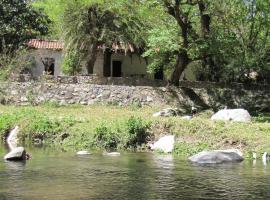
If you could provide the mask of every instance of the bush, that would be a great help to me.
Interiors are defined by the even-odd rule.
[[[96,128],[94,136],[94,140],[96,144],[96,146],[107,149],[115,149],[118,147],[119,139],[118,135],[109,127],[103,124],[102,124]]]
[[[13,53],[4,53],[0,54],[0,80],[7,80],[11,78],[11,79],[21,73],[30,73],[31,69],[34,65],[34,62],[29,55],[29,51],[28,53],[25,49],[20,49]]]
[[[65,55],[64,61],[62,66],[62,70],[64,74],[71,75],[75,75],[81,72],[82,68],[80,61],[80,56],[78,52],[72,51],[68,51]]]
[[[15,126],[17,119],[16,115],[6,114],[1,114],[0,117],[0,134],[1,138],[5,139],[5,138],[9,132],[14,126],[15,128]]]
[[[29,142],[37,138],[46,141],[44,142],[51,141],[59,141],[55,139],[59,136],[59,140],[61,139],[61,133],[64,133],[67,129],[69,127],[74,125],[74,120],[67,118],[59,120],[51,118],[44,114],[31,109],[23,110],[19,112],[15,112],[10,114],[4,114],[0,115],[0,134],[2,138],[6,136],[12,128],[14,128],[16,124],[20,127],[21,137],[20,139],[23,141],[27,138]]]
[[[150,126],[150,124],[149,122],[145,122],[140,118],[130,117],[132,118],[129,118],[126,124],[126,129],[127,135],[125,147],[128,148],[133,147],[131,148],[136,148],[136,147],[146,143],[149,136],[149,132],[147,132],[147,130]]]

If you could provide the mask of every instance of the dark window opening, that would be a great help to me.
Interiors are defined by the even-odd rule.
[[[112,76],[115,77],[121,77],[122,75],[122,62],[120,61],[113,61],[112,64],[112,73],[113,71]]]
[[[46,74],[50,75],[54,75],[55,73],[55,59],[53,58],[44,58],[46,59],[41,59],[42,63],[43,63]]]
[[[156,70],[154,76],[155,79],[159,80],[163,80],[164,78],[164,73],[163,68],[160,68]]]

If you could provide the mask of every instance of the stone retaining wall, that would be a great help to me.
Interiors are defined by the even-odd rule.
[[[63,105],[68,104],[74,104],[91,105],[97,103],[119,105],[145,105],[154,106],[158,105],[167,106],[179,106],[188,110],[192,106],[196,106],[199,108],[204,109],[209,108],[218,109],[226,105],[231,108],[236,108],[240,107],[245,108],[251,111],[270,111],[270,90],[266,86],[259,90],[253,88],[249,89],[242,86],[236,87],[222,87],[214,84],[186,82],[181,82],[181,88],[171,87],[132,86],[114,85],[102,85],[82,83],[73,83],[41,82],[3,82],[0,86],[0,102],[4,104],[27,105],[31,104],[35,105],[47,102],[56,102]]]

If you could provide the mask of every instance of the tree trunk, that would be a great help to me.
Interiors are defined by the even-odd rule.
[[[178,54],[177,57],[177,61],[173,71],[171,75],[171,77],[169,83],[171,85],[179,86],[179,84],[180,78],[182,74],[186,68],[189,62],[189,60],[187,52],[183,50],[183,51]]]
[[[88,74],[93,74],[93,71],[96,59],[97,59],[98,47],[98,46],[97,42],[93,42],[90,46],[88,51],[89,55],[86,65]]]
[[[172,85],[179,86],[180,77],[186,68],[189,63],[189,59],[188,54],[186,49],[188,48],[188,23],[186,20],[185,23],[181,23],[179,17],[177,20],[182,32],[181,35],[183,39],[183,47],[185,48],[180,50],[178,55],[177,56],[177,61],[173,71],[170,78],[169,84]]]
[[[205,14],[206,10],[207,10],[207,6],[203,0],[200,0],[198,4],[200,12],[201,30],[201,35],[205,42],[209,42],[206,40],[208,40],[210,33],[210,29],[211,19],[209,15],[210,14]],[[214,61],[211,55],[209,55],[208,50],[206,48],[202,54],[202,66],[205,70],[207,67],[209,70],[208,80],[213,81],[218,81],[219,79],[217,74],[218,72],[218,70],[215,65]]]

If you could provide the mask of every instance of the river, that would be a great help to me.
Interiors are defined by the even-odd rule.
[[[128,199],[140,200],[141,199],[165,200],[174,199],[243,199],[270,199],[270,165],[264,165],[259,161],[255,164],[250,161],[246,161],[236,164],[201,166],[194,165],[185,160],[170,156],[158,155],[150,153],[122,153],[121,156],[115,157],[103,156],[102,153],[97,153],[87,156],[78,156],[72,153],[59,152],[49,149],[31,149],[32,159],[25,163],[19,162],[5,162],[2,158],[0,161],[0,200],[11,200],[15,199],[36,200],[62,200],[113,199],[117,200]],[[2,147],[0,151],[0,156],[3,157],[5,153]]]

